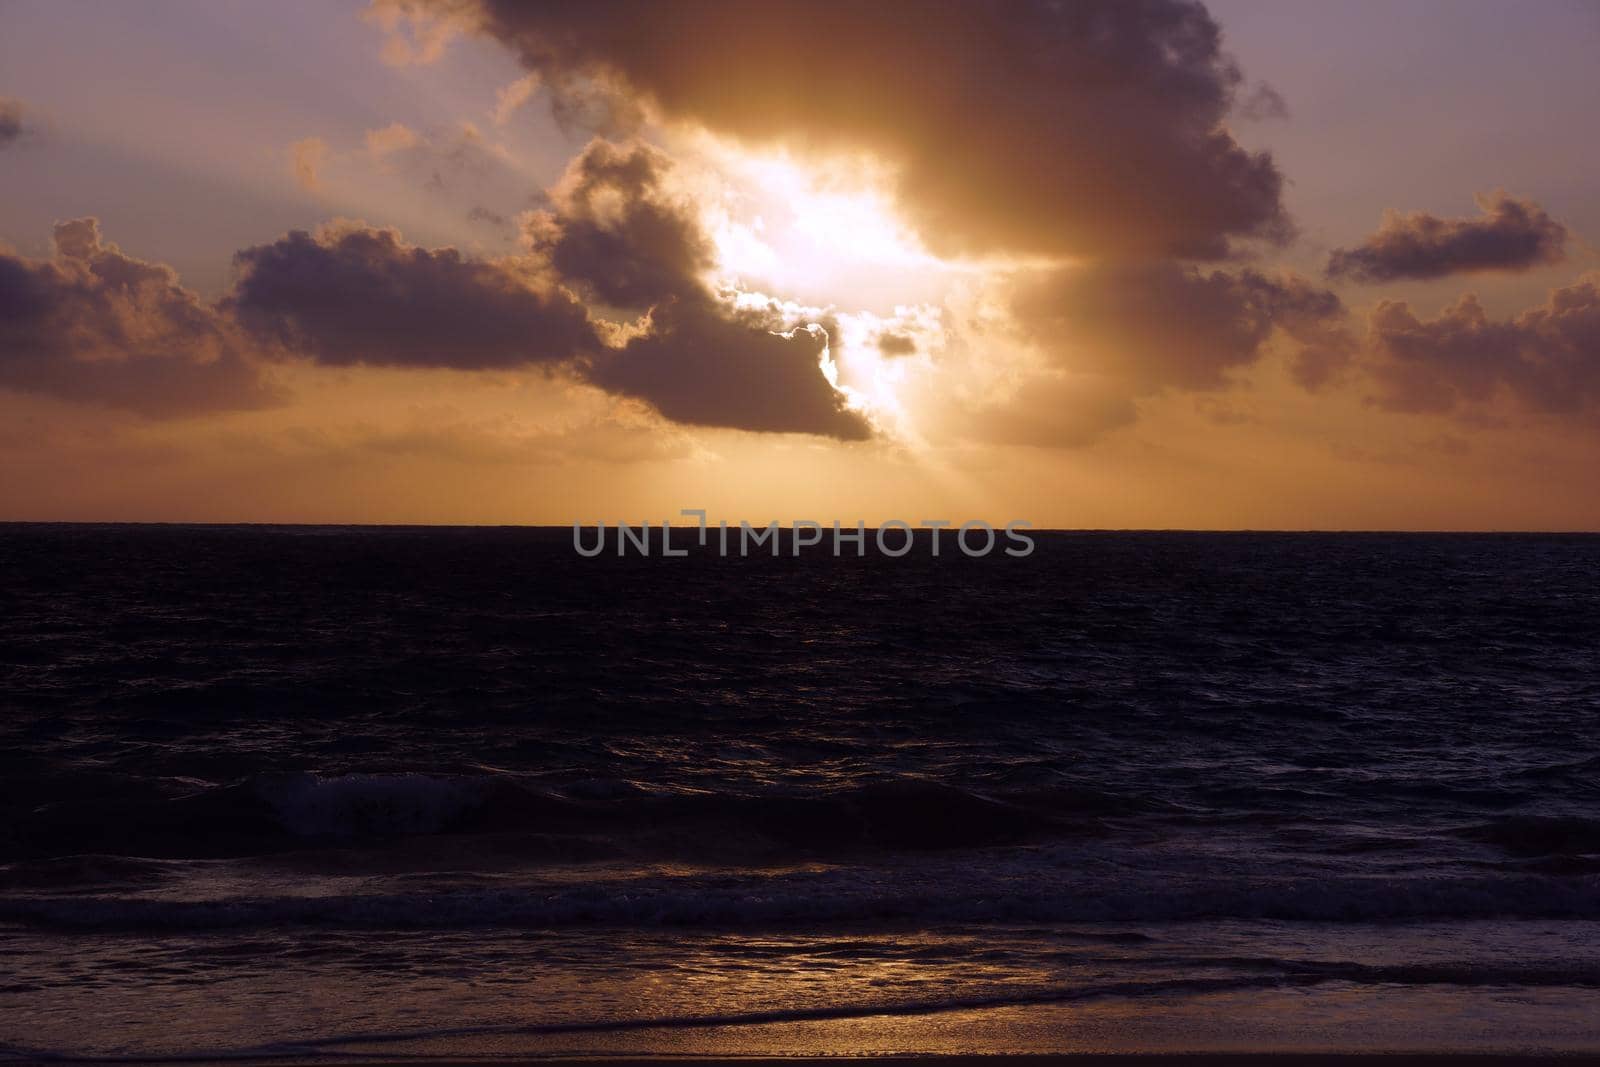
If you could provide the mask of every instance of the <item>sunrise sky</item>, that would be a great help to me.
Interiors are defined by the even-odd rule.
[[[1600,188],[1593,106],[1600,93],[1600,3],[1242,1],[1030,4],[636,2],[106,3],[0,1],[0,519],[487,523],[659,520],[697,506],[730,520],[981,518],[1066,528],[1600,529]]]

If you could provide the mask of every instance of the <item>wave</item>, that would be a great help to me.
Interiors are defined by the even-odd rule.
[[[1262,920],[1349,923],[1483,919],[1600,919],[1600,878],[1527,876],[1385,879],[1333,878],[1291,883],[1170,885],[1156,880],[1110,885],[1061,885],[1035,891],[985,878],[958,885],[953,878],[892,872],[870,879],[850,870],[780,878],[636,879],[556,888],[477,888],[446,891],[284,896],[242,896],[197,900],[112,895],[14,896],[0,901],[0,920],[63,929],[159,931],[317,926],[364,929],[571,928],[811,928],[849,924],[1151,922]]]
[[[358,773],[331,777],[303,774],[280,780],[267,779],[257,784],[257,792],[273,807],[283,828],[295,837],[342,837],[436,834],[460,822],[463,816],[490,802],[488,780],[433,776],[415,773],[381,774]]]
[[[8,852],[23,859],[87,853],[156,857],[212,858],[257,855],[320,844],[439,834],[508,833],[591,836],[638,846],[698,844],[729,855],[782,851],[815,853],[965,848],[1100,831],[1097,815],[1122,803],[1115,798],[1085,790],[1033,793],[1015,799],[986,796],[919,779],[896,779],[806,793],[654,792],[632,783],[584,781],[565,791],[543,790],[513,776],[488,773],[449,775],[400,773],[266,775],[178,796],[120,795],[110,804],[80,797],[29,811],[11,830]]]

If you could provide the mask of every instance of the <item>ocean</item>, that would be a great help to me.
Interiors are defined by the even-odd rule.
[[[4,525],[0,540],[0,1057],[292,1058],[1285,1049],[1600,1049],[1600,536],[1040,533],[1029,557],[902,556],[579,557],[569,529]]]

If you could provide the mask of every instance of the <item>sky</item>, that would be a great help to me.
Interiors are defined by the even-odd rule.
[[[455,523],[658,522],[695,507],[731,521],[1023,520],[1041,528],[1598,530],[1600,442],[1600,149],[1590,112],[1600,93],[1600,2],[1090,0],[1062,5],[598,0],[578,6],[474,0],[105,3],[0,1],[0,520]]]

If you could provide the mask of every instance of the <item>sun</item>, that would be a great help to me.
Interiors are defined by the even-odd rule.
[[[891,175],[870,160],[837,158],[821,161],[802,160],[785,151],[756,152],[706,139],[696,146],[705,165],[696,175],[696,197],[704,206],[703,222],[714,243],[717,275],[728,284],[776,293],[807,304],[887,313],[895,306],[938,301],[956,267],[931,254],[895,208]]]
[[[828,344],[818,368],[850,408],[863,412],[882,432],[907,442],[920,436],[903,394],[908,381],[931,368],[929,358],[941,338],[940,309],[953,282],[971,271],[969,265],[944,261],[932,254],[895,208],[890,177],[881,167],[862,160],[803,161],[786,152],[757,153],[720,143],[701,143],[697,153],[704,166],[692,171],[690,194],[701,206],[703,226],[712,239],[715,262],[711,281],[735,302],[781,307],[794,322],[829,321]]]

